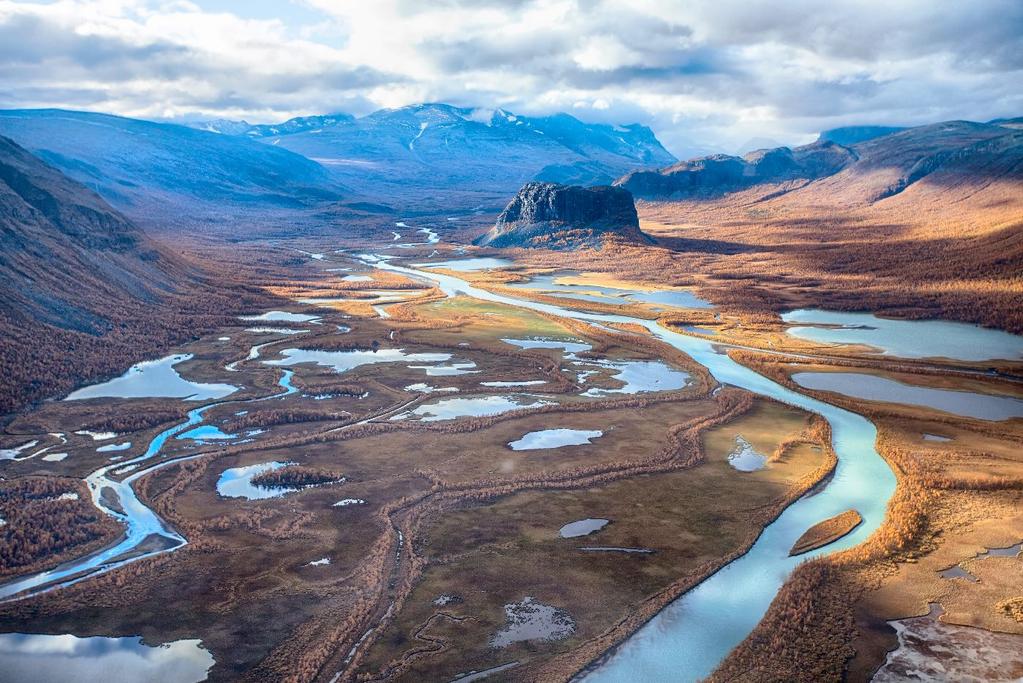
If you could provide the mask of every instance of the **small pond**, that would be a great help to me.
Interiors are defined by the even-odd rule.
[[[734,469],[744,472],[750,472],[759,470],[764,468],[767,461],[767,457],[757,452],[752,445],[744,438],[740,435],[736,435],[735,446],[731,452],[727,455],[728,462]]]
[[[242,498],[255,500],[279,497],[296,490],[295,488],[285,487],[266,488],[253,485],[251,481],[255,476],[264,472],[279,469],[291,463],[285,462],[269,462],[226,469],[221,475],[217,483],[217,491],[220,496],[228,498]]]
[[[83,400],[95,398],[179,398],[195,401],[222,398],[235,392],[238,388],[229,384],[205,383],[193,382],[185,379],[175,370],[174,366],[192,358],[192,354],[175,354],[156,360],[143,362],[132,366],[121,377],[79,389],[69,394],[65,400]]]
[[[407,353],[402,349],[354,350],[342,351],[329,351],[289,348],[279,352],[284,358],[280,360],[269,360],[263,361],[266,365],[290,366],[307,363],[333,368],[335,372],[342,373],[361,366],[378,363],[401,362],[414,362],[437,363],[448,361],[453,357],[448,353]]]
[[[553,405],[553,401],[546,400],[533,396],[511,395],[496,396],[447,398],[417,406],[413,409],[391,417],[390,420],[417,419],[427,422],[455,419],[461,417],[479,417],[496,415],[514,410]]]
[[[556,428],[531,432],[526,434],[519,439],[508,443],[511,449],[517,451],[547,449],[576,445],[585,445],[590,444],[592,439],[602,436],[603,432],[599,430],[583,430],[563,428]]]
[[[513,265],[513,261],[504,258],[488,257],[476,257],[470,258],[415,264],[416,267],[437,268],[442,268],[458,272],[470,272],[491,269],[498,269]]]
[[[598,518],[589,518],[565,524],[559,531],[560,538],[575,538],[589,535],[603,529],[611,520]]]
[[[259,315],[247,316],[239,316],[242,321],[276,322],[313,322],[319,320],[319,316],[313,315],[274,310]]]

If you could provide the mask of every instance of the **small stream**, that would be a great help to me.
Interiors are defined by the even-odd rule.
[[[26,576],[0,585],[0,601],[25,598],[74,583],[140,559],[175,550],[187,544],[187,540],[138,499],[133,488],[134,482],[146,475],[170,465],[200,457],[201,453],[163,460],[133,472],[122,480],[115,475],[157,456],[167,441],[202,423],[204,413],[218,404],[251,403],[285,396],[297,391],[291,384],[292,371],[285,370],[278,383],[284,391],[267,397],[229,401],[215,401],[190,410],[184,420],[156,435],[149,443],[144,453],[134,458],[110,464],[96,470],[84,478],[94,505],[103,512],[124,524],[124,534],[118,542],[102,550],[57,566],[50,570]]]

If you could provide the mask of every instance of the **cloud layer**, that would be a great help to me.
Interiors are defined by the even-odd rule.
[[[356,114],[423,101],[444,101],[467,106],[497,106],[531,115],[566,110],[586,120],[650,124],[671,150],[682,156],[708,147],[731,151],[753,136],[799,143],[827,126],[867,123],[911,124],[954,118],[982,119],[1023,113],[1023,4],[1017,0],[982,0],[958,4],[911,0],[756,1],[576,0],[381,0],[354,2],[327,0],[271,0],[186,2],[179,0],[64,0],[42,3],[0,1],[0,107],[52,106],[96,110],[148,118],[221,117],[267,122],[304,114],[345,111]]]

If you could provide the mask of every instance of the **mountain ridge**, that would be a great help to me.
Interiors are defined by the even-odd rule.
[[[661,169],[631,172],[616,180],[615,184],[627,188],[638,198],[654,201],[674,201],[690,199],[713,199],[762,187],[761,201],[787,194],[797,196],[827,186],[832,197],[848,202],[869,204],[893,196],[954,160],[962,161],[973,150],[979,153],[986,149],[981,143],[999,138],[1011,140],[1018,130],[1010,127],[965,121],[950,121],[902,129],[873,127],[869,132],[857,127],[853,136],[865,138],[847,146],[826,138],[826,130],[815,143],[794,148],[782,147],[752,152],[744,156],[716,155],[687,160]]]
[[[301,117],[277,124],[254,125],[239,133],[267,144],[286,148],[321,163],[338,182],[368,196],[412,195],[429,200],[436,193],[461,193],[480,198],[471,205],[503,199],[531,180],[591,185],[608,184],[627,170],[661,165],[675,161],[649,128],[640,124],[618,125],[585,123],[565,112],[543,117],[521,116],[502,109],[468,108],[439,103],[429,103],[380,110],[359,118],[341,114]],[[227,125],[224,130],[238,130]]]
[[[319,164],[297,154],[240,137],[227,136],[175,124],[153,122],[105,114],[54,109],[0,111],[0,133],[99,194],[119,210],[140,222],[183,222],[216,223],[275,210],[299,209],[341,199],[344,192]]]
[[[27,404],[67,391],[83,381],[121,373],[130,365],[232,320],[231,314],[268,298],[222,277],[214,279],[212,272],[178,251],[165,246],[91,190],[6,137],[0,135],[0,292],[0,339],[0,416]]]

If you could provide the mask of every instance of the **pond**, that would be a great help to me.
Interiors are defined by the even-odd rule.
[[[515,346],[522,349],[561,349],[569,353],[575,353],[590,350],[592,345],[580,341],[538,337],[534,338],[522,339],[502,338],[502,342]]]
[[[753,446],[744,438],[738,434],[735,439],[735,446],[731,452],[727,456],[728,463],[737,470],[744,472],[752,472],[765,468],[767,461],[767,457],[757,452]]]
[[[258,474],[279,469],[292,463],[277,461],[225,469],[218,480],[216,487],[219,495],[226,498],[242,498],[255,500],[280,497],[297,489],[289,487],[263,487],[252,485],[251,480]]]
[[[693,294],[690,290],[678,288],[646,289],[638,288],[632,289],[580,282],[565,282],[571,278],[576,277],[580,274],[574,271],[560,274],[536,275],[526,282],[509,283],[512,288],[527,289],[567,298],[572,298],[599,303],[622,305],[633,303],[659,304],[674,307],[703,309],[712,308],[713,304]]]
[[[276,322],[313,322],[319,320],[319,316],[313,315],[274,310],[275,311],[269,311],[259,315],[245,316],[240,316],[240,320],[247,321]]]
[[[415,264],[416,267],[435,268],[442,268],[458,272],[469,272],[492,269],[497,269],[514,265],[514,262],[508,259],[492,257],[476,257],[471,258]]]
[[[465,362],[455,362],[444,365],[408,365],[409,369],[420,370],[425,371],[428,376],[455,376],[467,374],[475,374],[480,372],[477,368],[475,362],[469,361]]]
[[[279,366],[290,366],[306,363],[332,368],[335,372],[342,373],[361,366],[379,363],[408,362],[440,363],[451,360],[452,355],[448,353],[408,353],[399,348],[366,350],[328,351],[287,348],[279,353],[285,358],[278,360],[264,360],[263,364]]]
[[[617,388],[592,387],[584,391],[581,395],[594,397],[612,394],[632,394],[650,392],[679,390],[688,385],[691,378],[688,373],[673,368],[662,361],[645,361],[631,360],[613,361],[596,360],[592,361],[575,361],[574,365],[604,368],[612,372],[611,378],[624,384]],[[586,380],[582,377],[581,382]]]
[[[502,648],[518,642],[533,641],[554,641],[566,638],[575,632],[575,622],[567,612],[555,606],[542,603],[528,596],[518,602],[505,604],[506,624],[490,639],[490,646],[497,648]]]
[[[827,311],[816,309],[800,309],[783,314],[782,319],[788,323],[803,323],[788,329],[788,334],[799,338],[817,342],[837,344],[865,344],[879,349],[883,354],[907,358],[941,357],[965,361],[982,361],[998,359],[1015,360],[1023,358],[1023,338],[1006,332],[963,323],[938,320],[896,320],[881,318],[869,313],[858,313]]]
[[[223,398],[237,391],[237,387],[229,384],[203,383],[193,382],[185,379],[175,370],[174,366],[192,358],[192,354],[175,354],[156,360],[143,362],[132,366],[120,377],[73,391],[65,400],[84,400],[96,398],[178,398],[193,401]]]
[[[200,640],[180,640],[156,646],[145,645],[140,637],[77,637],[73,635],[48,635],[8,633],[0,635],[0,676],[6,681],[22,683],[51,683],[55,681],[76,681],[84,683],[134,683],[138,681],[159,681],[163,683],[193,683],[205,680],[214,660],[211,654],[202,647]]]
[[[456,398],[449,398],[419,405],[411,410],[392,416],[390,420],[418,419],[427,422],[455,419],[461,417],[479,417],[496,415],[511,411],[556,404],[555,402],[528,395],[509,395],[505,396],[495,396]]]
[[[130,448],[132,444],[129,440],[128,442],[117,443],[109,444],[101,446],[96,449],[97,452],[112,452],[126,450]]]
[[[213,425],[203,425],[184,432],[176,436],[177,439],[186,440],[193,440],[200,443],[204,443],[211,440],[228,440],[237,438],[236,434],[227,434],[217,427]]]
[[[305,333],[307,330],[287,328],[257,327],[253,327],[251,328],[247,328],[243,331],[250,333],[263,334],[277,334],[292,335]]]
[[[611,521],[607,519],[597,518],[588,518],[566,524],[559,529],[559,536],[562,538],[575,538],[589,535],[602,529]]]
[[[602,436],[603,432],[599,430],[583,430],[563,428],[554,428],[530,432],[518,439],[507,444],[511,449],[517,451],[547,449],[576,445],[589,445],[592,439]]]
[[[992,421],[1006,420],[1015,417],[1023,417],[1023,399],[1011,397],[935,388],[907,384],[891,379],[870,374],[846,372],[804,372],[792,374],[792,380],[803,387],[816,390],[837,392],[855,398],[891,402],[930,408],[967,417]]]

